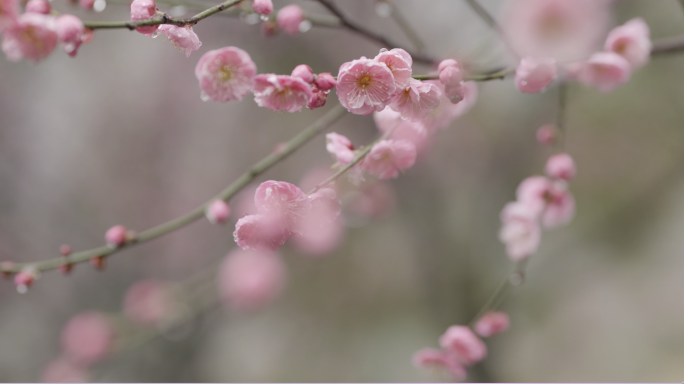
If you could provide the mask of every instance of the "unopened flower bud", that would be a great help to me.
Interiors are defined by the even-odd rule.
[[[104,256],[100,255],[101,256],[96,256],[90,259],[90,262],[93,267],[98,270],[102,270],[105,268],[106,264],[106,260]]]
[[[221,200],[215,200],[206,210],[205,215],[209,221],[213,224],[224,224],[230,215],[230,209],[228,205],[225,201]]]
[[[106,242],[108,247],[114,249],[123,246],[126,242],[127,231],[125,227],[121,225],[117,225],[112,227],[106,232],[105,237]]]
[[[51,6],[47,0],[29,0],[26,5],[25,12],[29,13],[33,13],[48,14],[51,12]]]
[[[306,82],[310,84],[313,83],[314,79],[313,72],[312,70],[308,65],[304,64],[300,64],[294,68],[291,74],[291,76],[296,77],[298,77],[302,79]]]
[[[320,90],[325,92],[329,91],[334,88],[337,84],[337,82],[333,76],[329,73],[321,73],[316,76],[315,84],[318,88]]]
[[[550,145],[554,143],[558,135],[557,129],[551,123],[546,125],[542,126],[538,129],[536,134],[536,138],[539,143],[543,145]]]
[[[296,35],[300,32],[299,25],[304,21],[304,17],[303,12],[300,6],[295,4],[291,4],[284,7],[278,11],[276,19],[278,26],[289,35],[292,36]]]
[[[545,170],[548,175],[553,178],[569,181],[574,177],[576,173],[576,169],[575,164],[571,156],[565,153],[560,153],[549,158],[546,164]]]
[[[273,11],[273,5],[272,0],[254,0],[252,4],[252,8],[254,12],[260,15],[266,15],[266,16],[270,15]]]

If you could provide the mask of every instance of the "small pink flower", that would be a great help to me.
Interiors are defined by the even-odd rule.
[[[298,233],[298,223],[311,211],[311,204],[307,196],[299,188],[292,184],[286,182],[269,180],[260,184],[255,193],[254,198],[255,205],[260,214],[270,216],[276,218],[288,231]]]
[[[364,58],[342,64],[338,77],[337,93],[340,103],[352,113],[362,115],[366,115],[370,114],[374,111],[379,111],[389,104],[391,98],[395,92],[396,88],[392,73],[386,64]]]
[[[206,52],[200,59],[195,69],[195,75],[199,81],[200,87],[205,96],[214,101],[221,102],[240,100],[251,91],[252,86],[257,69],[249,54],[240,48],[230,46],[219,49]]]
[[[551,58],[539,58],[527,57],[522,59],[516,71],[516,76],[515,80],[517,88],[522,92],[527,93],[536,93],[544,91],[554,80],[557,75],[556,61]]]
[[[164,24],[158,27],[158,32],[165,35],[169,41],[183,53],[184,53],[188,58],[192,52],[198,50],[202,44],[198,37],[190,25],[181,26],[177,26],[169,24]]]
[[[311,110],[322,107],[326,104],[328,93],[325,92],[317,88],[314,83],[311,90],[312,94],[307,105],[307,108],[311,109]]]
[[[37,275],[37,271],[33,268],[25,268],[17,273],[14,277],[14,283],[17,287],[17,289],[24,292],[32,285],[35,280]]]
[[[315,255],[322,255],[330,252],[336,248],[340,243],[342,238],[343,232],[341,224],[338,219],[341,211],[341,203],[333,189],[329,188],[323,188],[318,191],[308,196],[310,202],[312,207],[310,212],[299,225],[302,234],[294,236],[293,240],[296,247],[300,250],[308,254]]]
[[[106,243],[109,248],[117,248],[122,246],[126,243],[127,237],[127,231],[125,227],[121,225],[116,225],[107,230],[105,237]]]
[[[291,76],[295,77],[299,77],[307,83],[310,84],[314,82],[314,76],[313,71],[310,66],[304,64],[300,64],[293,69]]]
[[[398,177],[399,171],[407,169],[414,165],[416,158],[416,151],[413,143],[403,140],[383,140],[375,144],[364,160],[362,164],[364,171],[377,177],[382,180]]]
[[[347,138],[334,132],[326,134],[326,150],[335,157],[336,161],[342,165],[346,165],[352,162],[355,156],[354,152],[354,147],[351,141]]]
[[[56,18],[56,30],[58,37],[58,41],[62,43],[65,51],[72,57],[76,56],[78,49],[84,40],[82,39],[85,29],[83,22],[78,17],[68,14],[64,14]]]
[[[285,285],[285,266],[278,255],[266,252],[235,250],[229,253],[221,265],[218,273],[219,293],[224,302],[231,308],[244,311],[252,311],[260,308],[272,301],[281,293]]]
[[[474,327],[477,334],[482,337],[489,337],[506,331],[509,327],[510,323],[508,315],[504,312],[488,311],[481,316],[477,321]]]
[[[95,0],[79,0],[79,5],[82,9],[87,10],[92,10],[94,6]]]
[[[561,179],[552,183],[550,188],[547,193],[547,205],[541,217],[542,225],[546,228],[554,228],[568,223],[574,217],[575,211],[575,203],[574,198],[567,188],[567,185]]]
[[[273,4],[271,0],[253,0],[252,4],[252,8],[254,12],[260,15],[266,15],[266,16],[270,15],[273,11]]]
[[[83,367],[66,358],[60,357],[49,362],[43,369],[41,376],[41,382],[46,383],[86,383],[91,381],[89,376]]]
[[[425,117],[435,108],[439,105],[442,91],[434,84],[429,82],[422,82],[411,78],[409,84],[405,89],[398,92],[393,96],[389,105],[394,110],[401,113],[402,117],[412,121],[417,121]]]
[[[48,14],[51,12],[51,8],[50,3],[46,0],[29,0],[26,4],[25,8],[25,12],[30,13]]]
[[[212,202],[206,210],[205,215],[209,221],[213,224],[222,224],[226,222],[230,215],[230,209],[228,205],[225,201],[221,200],[216,200]]]
[[[445,350],[454,354],[464,363],[469,365],[483,360],[487,354],[487,348],[483,341],[475,335],[469,327],[455,325],[448,328],[446,332],[439,339],[440,346]]]
[[[546,145],[552,145],[555,141],[558,134],[557,130],[553,124],[542,125],[537,131],[536,134],[536,138],[539,144]]]
[[[505,244],[508,257],[514,261],[520,261],[528,257],[536,252],[539,246],[541,239],[541,229],[537,221],[538,213],[535,209],[523,203],[517,201],[508,203],[501,212],[502,227],[499,233],[499,238],[501,242]]]
[[[3,32],[2,49],[8,60],[17,62],[26,59],[34,63],[47,57],[57,45],[58,37],[55,28],[55,17],[51,15],[46,15],[34,13],[24,13],[18,17],[17,23]]]
[[[134,0],[131,4],[130,11],[131,21],[137,21],[146,20],[150,19],[156,15],[158,11],[158,9],[154,0]],[[152,36],[157,30],[161,26],[157,25],[149,26],[140,27],[136,28],[136,31],[146,36]]]
[[[277,23],[279,27],[289,35],[292,36],[297,35],[300,31],[299,26],[304,20],[304,15],[302,10],[300,6],[295,4],[291,4],[284,7],[278,11],[276,18]]]
[[[550,157],[546,164],[545,170],[547,174],[552,178],[561,179],[568,181],[574,178],[576,173],[576,169],[575,164],[571,156],[565,153],[561,153]]]
[[[605,50],[616,53],[624,57],[631,65],[633,69],[644,66],[649,60],[652,47],[650,37],[650,31],[648,26],[641,17],[630,20],[623,25],[615,28],[609,34],[605,44]]]
[[[62,331],[61,338],[61,343],[63,350],[69,357],[82,364],[91,364],[101,360],[110,353],[113,341],[115,335],[107,317],[101,313],[92,311],[93,312],[83,312],[71,318]]]
[[[173,311],[173,303],[171,295],[170,287],[164,282],[152,279],[148,279],[139,281],[132,285],[127,291],[124,297],[123,304],[123,312],[129,319],[139,324],[148,326],[158,324],[163,321],[171,315]]]
[[[463,79],[463,75],[461,66],[459,62],[455,60],[451,59],[447,59],[440,62],[438,69],[439,79],[441,83],[447,86],[455,86],[460,84]]]
[[[424,118],[421,121],[428,133],[433,133],[448,126],[456,118],[468,112],[476,103],[478,96],[478,90],[477,85],[474,81],[463,82],[462,88],[463,94],[463,100],[455,105],[449,98],[444,88],[445,86],[438,81],[429,81],[444,91],[438,106],[434,109]]]
[[[12,27],[16,23],[20,13],[19,5],[16,0],[0,0],[0,32],[4,32],[7,28]]]
[[[385,50],[380,52],[374,59],[375,61],[383,63],[388,67],[394,77],[395,87],[397,91],[405,88],[409,86],[409,81],[411,80],[412,70],[412,57],[404,50],[399,48],[395,48],[389,51]]]
[[[521,182],[516,191],[516,197],[518,201],[524,204],[538,217],[546,206],[548,195],[548,191],[551,189],[552,181],[544,176],[533,176],[525,179]]]
[[[414,366],[422,368],[440,368],[445,369],[452,378],[459,381],[465,379],[467,375],[467,371],[465,367],[454,354],[452,354],[446,351],[432,348],[424,348],[415,353],[412,360]]]
[[[275,111],[299,112],[304,107],[308,104],[312,96],[312,91],[310,85],[300,78],[286,75],[264,74],[255,76],[253,89],[256,103],[261,107],[265,107]]]
[[[291,236],[291,232],[285,228],[282,222],[273,217],[259,214],[251,214],[243,217],[238,220],[233,234],[234,239],[238,246],[244,250],[275,251],[283,245]]]
[[[334,88],[337,84],[337,80],[329,73],[321,73],[316,76],[315,84],[319,89],[325,92],[329,91]]]
[[[575,76],[577,77],[579,81],[586,85],[592,86],[602,92],[609,92],[628,81],[631,76],[631,65],[625,58],[613,52],[601,52],[593,54],[587,61],[580,64],[579,68]]]

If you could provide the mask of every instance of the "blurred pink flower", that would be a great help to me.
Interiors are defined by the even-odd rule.
[[[172,315],[173,307],[173,303],[169,286],[165,283],[161,281],[153,279],[147,279],[136,282],[128,289],[124,297],[123,304],[123,312],[129,319],[139,324],[148,326],[157,324],[163,321]]]
[[[509,327],[510,323],[509,316],[505,312],[497,311],[487,311],[476,321],[474,328],[477,334],[482,337],[489,337],[506,331]]]
[[[260,184],[255,193],[254,198],[255,205],[260,214],[270,216],[281,222],[283,227],[290,232],[299,233],[298,225],[301,220],[308,215],[311,209],[311,204],[306,194],[296,186],[287,182],[270,180]]]
[[[0,32],[4,32],[7,28],[12,27],[16,23],[20,13],[19,3],[15,0],[0,0]]]
[[[83,35],[85,32],[85,28],[83,22],[78,17],[68,14],[63,14],[56,18],[56,30],[58,37],[58,41],[61,42],[66,53],[73,57],[76,56],[78,49],[83,41]]]
[[[631,67],[628,61],[624,57],[612,52],[600,52],[594,54],[586,61],[579,64],[574,75],[583,84],[591,86],[602,92],[610,92],[619,86],[628,82],[631,76]]]
[[[300,31],[299,26],[304,19],[304,15],[302,10],[300,6],[295,4],[291,4],[284,7],[278,11],[276,18],[277,23],[279,27],[289,35],[292,36],[297,35]]]
[[[44,383],[85,383],[90,382],[90,377],[83,367],[63,357],[59,357],[49,362],[43,369],[40,380]]]
[[[352,162],[355,156],[354,151],[354,147],[351,141],[346,137],[333,132],[326,134],[326,150],[335,157],[336,161],[342,165],[346,165]]]
[[[252,8],[254,12],[260,15],[270,15],[273,11],[273,4],[271,0],[253,0],[252,4]]]
[[[428,82],[422,82],[411,78],[408,85],[404,90],[400,90],[393,96],[389,105],[392,109],[400,113],[403,118],[413,121],[417,121],[425,117],[434,109],[439,105],[442,92],[435,84]]]
[[[414,122],[406,119],[402,119],[400,113],[393,110],[389,107],[379,112],[374,112],[373,117],[376,125],[380,132],[385,133],[391,130],[391,133],[387,139],[402,140],[407,140],[414,144],[417,154],[421,153],[427,148],[432,137],[428,133],[422,121],[418,121]]]
[[[92,10],[94,6],[95,0],[79,0],[79,5],[82,9],[87,10]]]
[[[61,339],[61,344],[64,352],[75,361],[84,364],[91,364],[101,360],[107,356],[110,352],[113,344],[114,332],[107,317],[103,314],[98,312],[91,311],[89,312],[83,312],[71,318],[62,330]]]
[[[259,251],[251,251],[233,250],[226,257],[219,268],[218,279],[219,293],[225,304],[231,308],[243,311],[250,311],[258,309],[271,302],[281,293],[285,285],[286,277],[285,267],[278,254]]]
[[[526,204],[517,201],[507,203],[501,213],[502,226],[499,232],[499,238],[501,242],[505,244],[508,257],[514,261],[520,261],[528,257],[537,251],[541,240],[541,229],[538,223],[538,212]]]
[[[537,130],[536,134],[536,138],[539,144],[546,145],[552,145],[555,141],[558,133],[557,130],[553,124],[547,124],[542,126]]]
[[[51,12],[51,8],[50,3],[46,0],[29,0],[26,4],[25,8],[25,12],[29,13],[33,13],[48,14]]]
[[[439,342],[440,346],[445,350],[454,354],[459,360],[468,365],[473,364],[482,360],[487,356],[487,348],[483,341],[473,333],[470,327],[455,325],[448,328],[446,332],[440,337]]]
[[[389,51],[383,50],[373,59],[376,61],[385,64],[391,72],[394,78],[396,92],[409,86],[409,81],[411,80],[412,70],[412,57],[404,50],[399,48],[395,48]]]
[[[192,52],[198,50],[202,44],[199,38],[190,25],[178,26],[168,24],[164,24],[158,27],[158,32],[166,36],[169,41],[183,53],[188,58]]]
[[[621,26],[614,28],[609,34],[605,44],[604,49],[618,54],[624,57],[631,65],[633,69],[639,68],[648,63],[650,57],[652,46],[650,38],[650,29],[641,17],[632,19]]]
[[[312,96],[312,91],[310,85],[300,78],[287,75],[263,74],[255,76],[253,89],[256,103],[261,107],[265,107],[275,111],[299,112],[304,107],[308,104]]]
[[[414,144],[405,140],[382,140],[374,145],[370,152],[366,156],[362,164],[364,171],[377,177],[382,180],[398,177],[400,171],[410,168],[414,165],[416,158],[416,150]]]
[[[240,100],[248,94],[251,90],[254,79],[257,69],[249,54],[240,48],[230,46],[219,49],[206,52],[200,59],[195,69],[195,74],[199,82],[200,87],[205,96],[214,101],[223,102]]]
[[[521,61],[516,71],[515,83],[517,87],[521,92],[528,93],[536,93],[544,91],[554,80],[557,75],[556,61],[551,58],[544,58],[524,57]]]
[[[448,352],[443,350],[431,348],[424,348],[415,353],[412,359],[414,366],[421,368],[436,368],[445,369],[448,374],[454,379],[459,381],[465,379],[467,375],[467,371],[465,367],[454,354]]]
[[[2,49],[8,60],[16,62],[25,59],[34,62],[40,61],[48,56],[57,45],[58,38],[55,23],[55,17],[51,15],[46,15],[35,13],[24,13],[18,17],[17,22],[3,31]]]
[[[547,204],[541,218],[542,225],[546,228],[554,228],[568,223],[574,217],[575,211],[575,203],[574,198],[567,188],[567,184],[563,180],[559,180],[552,183],[547,193]]]
[[[463,75],[461,66],[459,62],[453,59],[448,59],[441,61],[438,67],[439,79],[442,84],[447,85],[455,86],[461,84],[463,79]]]
[[[352,113],[360,115],[366,115],[370,114],[374,111],[380,111],[388,105],[396,89],[392,73],[386,64],[382,63],[362,57],[361,59],[356,60],[342,64],[338,76],[337,93],[340,103]]]
[[[568,181],[574,178],[576,174],[576,169],[574,161],[571,156],[566,153],[561,153],[552,156],[548,159],[545,168],[547,175],[552,178],[561,179]]]
[[[478,95],[478,90],[477,85],[474,81],[463,82],[464,99],[457,104],[451,103],[445,91],[442,95],[441,100],[438,106],[434,109],[425,117],[421,120],[428,133],[433,133],[448,126],[456,118],[468,112],[476,103]],[[443,90],[444,85],[437,81],[429,81],[438,87]]]
[[[230,215],[230,208],[228,204],[224,201],[219,199],[212,202],[206,210],[205,215],[209,221],[213,224],[222,224],[226,222]]]
[[[295,77],[299,77],[307,83],[310,84],[314,82],[314,75],[313,71],[310,66],[304,64],[300,64],[293,69],[291,76]]]
[[[336,248],[340,243],[342,239],[343,229],[338,219],[341,211],[341,203],[333,189],[329,188],[323,188],[318,191],[308,196],[312,207],[310,212],[299,225],[301,234],[293,237],[294,244],[298,249],[308,254],[315,255],[322,255],[330,252]]]
[[[156,4],[153,0],[133,0],[130,7],[130,15],[132,21],[136,21],[147,20],[155,16],[158,10]],[[140,27],[136,28],[136,31],[146,36],[152,36],[158,29],[160,25],[154,25],[152,26],[148,26]]]
[[[291,236],[291,232],[285,228],[280,220],[274,216],[257,214],[251,214],[243,217],[238,220],[233,234],[234,239],[238,246],[244,250],[275,251],[283,245]]]

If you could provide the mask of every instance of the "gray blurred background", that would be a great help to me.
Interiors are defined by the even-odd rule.
[[[524,177],[541,173],[550,151],[535,142],[536,128],[555,119],[557,87],[537,95],[523,95],[507,80],[481,84],[478,105],[444,131],[420,163],[390,184],[396,191],[396,209],[388,216],[348,230],[342,247],[324,259],[304,258],[288,245],[280,249],[289,270],[287,291],[275,304],[251,315],[219,309],[200,319],[188,337],[176,342],[162,337],[115,356],[93,369],[94,381],[276,381],[438,381],[443,378],[411,366],[411,354],[423,347],[437,347],[437,339],[449,325],[468,323],[511,267],[498,238],[499,212]],[[59,244],[68,243],[77,251],[102,244],[105,230],[116,223],[141,230],[184,213],[218,192],[281,141],[285,141],[338,102],[332,94],[325,109],[289,114],[258,108],[251,99],[224,104],[202,102],[193,70],[200,55],[209,50],[231,45],[247,50],[261,72],[289,73],[296,64],[307,63],[317,72],[336,72],[342,62],[378,53],[379,46],[341,29],[317,28],[293,38],[285,35],[263,38],[259,26],[217,15],[194,27],[204,45],[187,59],[169,43],[123,30],[100,30],[74,59],[58,51],[39,64],[0,62],[0,260],[33,261],[58,256]],[[635,73],[631,81],[608,96],[574,83],[569,88],[566,149],[576,160],[579,175],[570,185],[577,201],[577,217],[566,227],[544,233],[540,251],[530,259],[526,284],[514,290],[502,308],[511,315],[511,330],[488,341],[489,358],[472,369],[468,381],[684,381],[684,123],[684,54],[657,58]],[[37,381],[43,366],[59,353],[59,332],[68,318],[83,310],[118,312],[128,285],[146,276],[178,281],[222,258],[233,247],[234,216],[226,227],[211,226],[206,220],[112,257],[103,273],[79,264],[71,277],[49,272],[25,295],[18,295],[11,281],[0,282],[0,381]],[[497,38],[461,0],[396,1],[436,57],[470,56],[475,68],[489,69],[505,64]],[[639,15],[646,19],[654,38],[684,34],[684,12],[677,1],[623,1],[613,3],[615,25]],[[332,164],[322,135],[257,180],[274,179],[297,183],[311,167]],[[411,45],[391,19],[376,16],[372,1],[337,1],[355,19],[407,46]],[[349,114],[329,128],[361,144],[378,135],[371,118]],[[86,14],[64,0],[54,0],[54,8],[90,19],[127,20],[128,6],[110,3],[102,14]],[[309,1],[300,3],[309,12],[323,14],[321,6]],[[501,3],[488,0],[484,4],[495,14]],[[425,73],[430,69],[415,65],[413,73]],[[292,2],[275,0],[276,9]]]

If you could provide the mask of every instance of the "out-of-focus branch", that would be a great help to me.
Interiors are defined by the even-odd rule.
[[[513,288],[523,283],[525,276],[525,268],[528,260],[526,259],[515,264],[513,271],[508,274],[480,310],[467,325],[472,328],[479,318],[488,311],[493,310],[499,307]]]
[[[507,67],[509,68],[499,69],[489,72],[481,74],[469,75],[464,76],[464,81],[472,81],[481,82],[493,80],[501,80],[514,73],[515,73],[516,67]],[[413,75],[412,78],[419,80],[434,80],[439,79],[439,74],[429,74],[427,75]]]
[[[107,256],[125,249],[137,244],[151,240],[180,228],[204,216],[206,208],[214,201],[219,199],[227,201],[259,175],[279,162],[295,151],[342,116],[346,111],[341,105],[337,105],[318,120],[306,128],[282,146],[255,164],[247,171],[215,197],[182,216],[141,232],[132,240],[117,248],[111,248],[106,245],[72,254],[66,257],[59,257],[39,262],[30,263],[0,264],[0,273],[16,273],[25,268],[32,268],[39,271],[55,269],[63,265],[81,263],[100,256]]]
[[[651,51],[651,55],[654,56],[673,53],[678,53],[684,50],[684,36],[677,36],[673,37],[670,37],[658,39],[653,42],[653,47]]]
[[[388,3],[391,7],[391,16],[393,19],[411,41],[414,45],[418,52],[422,52],[425,48],[425,44],[410,23],[404,16],[400,9],[393,3]]]
[[[509,50],[515,57],[519,59],[521,57],[514,50],[507,37],[505,33],[493,16],[484,8],[481,6],[477,0],[466,0],[467,3],[478,15],[486,23],[497,33],[503,42]]]
[[[342,26],[349,30],[379,43],[384,47],[390,49],[398,46],[381,35],[369,30],[357,23],[352,21],[330,0],[319,0],[317,1],[330,11],[334,15],[339,18]],[[436,60],[425,55],[406,50],[410,54],[414,61],[426,64],[435,64]]]

